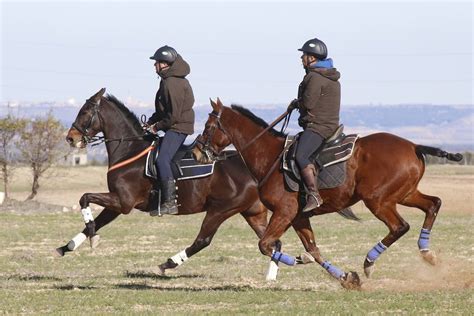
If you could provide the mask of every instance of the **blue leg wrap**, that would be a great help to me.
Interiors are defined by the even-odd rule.
[[[387,248],[386,246],[381,243],[383,242],[378,242],[368,253],[366,259],[370,262],[374,262]]]
[[[429,250],[429,246],[430,230],[423,228],[422,227],[418,241],[418,246],[420,251],[425,251]]]
[[[328,271],[331,275],[337,279],[339,279],[345,275],[345,273],[341,270],[335,266],[334,266],[328,261],[326,261],[322,263],[321,266]]]
[[[295,257],[291,256],[281,252],[275,251],[272,256],[271,259],[277,262],[281,262],[287,265],[291,266],[295,265],[296,259]]]

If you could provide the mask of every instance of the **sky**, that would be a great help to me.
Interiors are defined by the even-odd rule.
[[[473,1],[467,1],[239,1],[204,2],[200,1],[16,1],[0,0],[1,20],[1,63],[0,102],[35,101],[66,101],[79,104],[103,87],[123,101],[152,104],[159,82],[150,57],[162,45],[172,45],[192,67],[188,78],[193,88],[197,105],[207,105],[209,98],[219,97],[226,103],[262,106],[287,103],[296,97],[298,85],[304,75],[298,50],[306,40],[316,37],[325,42],[336,67],[341,73],[342,105],[375,104],[473,104]]]

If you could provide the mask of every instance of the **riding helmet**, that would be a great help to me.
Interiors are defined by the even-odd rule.
[[[301,49],[297,49],[307,54],[315,56],[317,59],[322,60],[326,59],[328,54],[327,46],[324,43],[324,42],[316,38],[314,38],[305,42]]]
[[[165,45],[157,50],[154,55],[150,57],[150,59],[155,60],[159,62],[165,62],[169,64],[172,64],[176,59],[178,55],[177,51],[173,48],[169,46]]]

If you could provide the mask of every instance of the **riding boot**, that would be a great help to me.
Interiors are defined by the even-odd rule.
[[[316,183],[318,172],[312,163],[308,165],[301,172],[302,178],[306,186],[307,190],[306,200],[306,204],[302,211],[303,212],[310,211],[322,205],[323,201],[318,191]]]
[[[176,184],[174,179],[170,179],[162,181],[162,192],[161,190],[162,197],[162,201],[160,213],[162,214],[166,214],[173,215],[178,214],[178,210],[176,190]]]

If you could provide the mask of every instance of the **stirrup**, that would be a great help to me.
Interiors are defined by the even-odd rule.
[[[318,192],[309,192],[307,195],[307,202],[305,206],[302,210],[302,212],[307,212],[315,209],[319,207],[323,204],[323,200],[319,194]],[[311,203],[312,200],[314,201],[314,203]],[[314,199],[311,199],[311,198],[312,197]]]
[[[178,205],[175,203],[177,202],[166,202],[162,204],[160,208],[160,214],[162,215],[166,214],[167,215],[174,215],[178,214]]]

